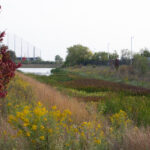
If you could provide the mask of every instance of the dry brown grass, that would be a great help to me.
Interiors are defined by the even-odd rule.
[[[0,117],[0,150],[10,150],[14,149],[21,150],[25,150],[27,147],[27,141],[25,141],[25,139],[21,137],[22,138],[18,137],[17,136],[17,130],[13,128],[12,127],[4,117]]]
[[[31,87],[32,87],[34,92],[36,96],[36,101],[40,101],[48,108],[49,108],[54,105],[56,105],[59,110],[63,111],[65,109],[69,109],[72,113],[73,120],[77,121],[78,122],[85,120],[90,120],[95,118],[93,117],[97,115],[92,115],[92,116],[88,113],[85,107],[86,107],[84,103],[77,101],[77,99],[69,97],[65,95],[64,95],[58,91],[54,88],[50,86],[43,83],[41,83],[32,78],[25,75],[17,72],[17,76],[18,75],[24,80],[29,83],[30,83]]]
[[[150,150],[150,128],[139,128],[141,129],[136,129],[128,130],[128,132],[124,135],[123,144],[123,149],[126,150]]]

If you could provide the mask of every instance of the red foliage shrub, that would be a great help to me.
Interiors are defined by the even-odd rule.
[[[0,98],[2,98],[6,96],[7,92],[7,90],[6,89],[9,82],[14,76],[15,74],[15,70],[21,66],[21,63],[15,64],[11,59],[8,51],[8,47],[4,45],[0,45]],[[3,33],[0,33],[0,43],[2,43],[3,39],[4,35],[5,37],[5,32],[1,32]],[[1,10],[1,5],[0,8]]]

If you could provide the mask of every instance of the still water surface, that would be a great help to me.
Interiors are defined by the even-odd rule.
[[[51,74],[51,70],[54,68],[19,68],[18,70],[25,73],[32,73],[38,75],[44,75],[49,76]]]

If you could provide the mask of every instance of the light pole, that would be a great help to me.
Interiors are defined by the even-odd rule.
[[[14,52],[16,52],[16,35],[14,33]]]
[[[132,60],[133,50],[133,41],[134,37],[132,35],[131,38],[131,59],[130,57],[131,61],[131,65],[132,64]]]
[[[108,43],[107,46],[108,56],[108,60],[109,58],[109,51],[110,43]]]

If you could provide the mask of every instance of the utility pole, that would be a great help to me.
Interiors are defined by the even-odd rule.
[[[133,57],[132,59],[133,55],[132,57],[133,53],[133,38],[135,37],[131,36],[131,59],[130,57],[131,61],[131,65],[132,63],[132,61]]]
[[[21,61],[22,59],[22,47],[23,49],[22,44],[22,37],[21,40]]]
[[[110,59],[109,51],[110,43],[107,43],[107,47],[108,55],[108,66],[110,63],[109,61]]]
[[[35,45],[33,48],[33,58],[35,61]]]
[[[28,59],[27,59],[29,62],[29,43],[27,41],[27,55]]]
[[[16,52],[16,35],[14,33],[14,52]]]
[[[110,43],[108,43],[107,46],[108,57],[108,61],[110,56],[109,55]]]
[[[40,51],[40,59],[41,57],[41,49]]]
[[[7,33],[7,45],[9,49],[9,33]]]

